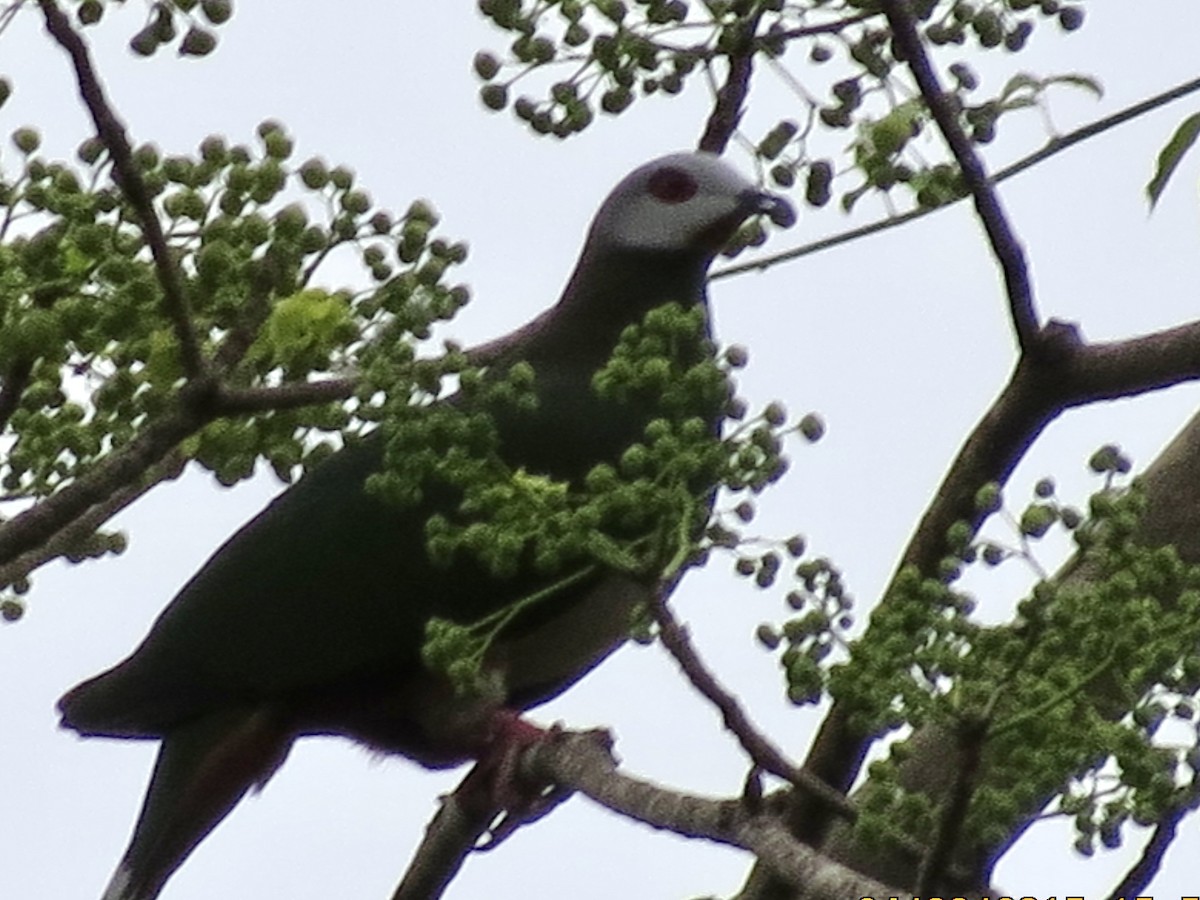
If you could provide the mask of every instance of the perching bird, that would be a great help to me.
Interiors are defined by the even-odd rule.
[[[456,557],[451,566],[434,565],[426,550],[425,521],[449,495],[433,489],[420,507],[404,509],[363,490],[365,478],[381,466],[382,440],[369,438],[337,453],[275,500],[222,546],[168,605],[139,647],[124,662],[72,689],[60,702],[63,725],[86,735],[163,741],[135,832],[102,900],[152,900],[186,857],[252,786],[266,783],[300,735],[344,735],[383,752],[398,752],[430,767],[454,765],[481,753],[501,710],[522,711],[556,696],[620,645],[628,636],[631,609],[648,598],[648,587],[625,576],[598,571],[501,633],[486,659],[495,690],[465,695],[420,661],[425,625],[433,617],[470,623],[557,580],[529,565],[504,579],[474,560]],[[785,200],[760,191],[712,153],[677,153],[643,165],[622,180],[604,201],[591,226],[579,260],[558,304],[519,330],[480,349],[477,357],[497,364],[526,360],[534,367],[536,410],[493,409],[501,456],[512,469],[576,482],[599,462],[616,461],[627,446],[642,437],[646,416],[603,400],[592,389],[592,374],[607,362],[623,330],[666,301],[704,306],[706,270],[718,250],[746,218],[763,212],[782,225],[795,217]]]

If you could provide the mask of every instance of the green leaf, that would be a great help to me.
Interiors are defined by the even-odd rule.
[[[1153,209],[1172,175],[1184,156],[1191,148],[1200,136],[1200,113],[1196,113],[1184,120],[1160,152],[1158,158],[1156,172],[1145,188],[1152,208]]]
[[[1010,78],[1002,90],[998,99],[1003,103],[1010,97],[1022,89],[1029,89],[1035,93],[1041,88],[1041,82],[1031,74],[1027,73],[1018,73]]]
[[[1094,95],[1098,99],[1102,99],[1104,94],[1103,86],[1096,78],[1080,73],[1067,73],[1047,77],[1042,83],[1043,88],[1052,84],[1065,84],[1086,90]]]

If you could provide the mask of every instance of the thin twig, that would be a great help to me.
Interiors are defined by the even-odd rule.
[[[852,822],[857,818],[857,811],[846,797],[815,776],[792,763],[752,722],[734,694],[724,689],[700,658],[685,629],[671,613],[664,596],[659,595],[651,605],[651,614],[659,629],[659,636],[664,646],[676,661],[694,688],[717,708],[727,729],[732,733],[757,767],[787,781],[800,790],[823,802],[840,817]]]
[[[753,59],[756,49],[754,37],[765,10],[760,6],[740,25],[738,47],[728,54],[729,71],[724,83],[718,92],[703,133],[698,143],[698,150],[721,154],[736,131],[741,118],[753,71]]]
[[[194,329],[188,302],[178,268],[172,258],[148,189],[136,163],[123,125],[108,102],[85,43],[53,0],[38,0],[46,22],[47,29],[69,55],[75,70],[79,91],[97,129],[97,134],[111,157],[120,188],[136,212],[141,230],[154,260],[157,276],[163,291],[163,306],[180,346],[181,361],[188,378],[203,378],[206,367]]]
[[[771,33],[769,37],[776,40],[787,40],[838,33],[853,25],[861,23],[880,14],[877,12],[863,12],[837,20],[815,25],[802,26]]]
[[[1043,147],[997,170],[991,179],[994,184],[998,184],[1071,147],[1200,90],[1200,77],[1186,82],[1052,139]],[[959,199],[939,206],[917,208],[896,216],[892,216],[784,251],[758,257],[752,261],[724,267],[710,274],[709,280],[713,281],[750,271],[762,271],[776,264],[800,258],[899,226],[956,205]]]
[[[981,160],[960,124],[958,110],[944,91],[919,34],[912,14],[905,0],[880,0],[890,25],[895,45],[903,55],[916,81],[922,96],[959,166],[1004,277],[1013,322],[1019,345],[1024,352],[1035,351],[1040,325],[1034,302],[1033,290],[1023,249],[1007,218],[999,198]]]

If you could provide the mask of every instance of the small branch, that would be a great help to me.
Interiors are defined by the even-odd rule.
[[[86,45],[54,0],[38,0],[49,32],[70,56],[74,67],[80,94],[93,120],[99,137],[111,157],[120,187],[137,214],[141,230],[152,255],[163,294],[163,305],[179,343],[183,367],[189,378],[199,378],[205,374],[205,363],[193,327],[190,310],[178,269],[172,258],[149,192],[137,166],[123,125],[107,101]]]
[[[1051,140],[1042,148],[996,171],[991,180],[993,184],[998,184],[1071,147],[1200,90],[1200,77],[1181,84]],[[895,227],[955,205],[957,201],[934,207],[919,207],[897,216],[886,217],[875,222],[781,252],[759,257],[749,262],[723,267],[709,276],[710,282],[753,270],[762,271],[775,264],[800,258]]]
[[[478,804],[469,802],[468,793],[463,791],[464,779],[454,792],[442,798],[442,804],[427,827],[423,838],[413,855],[403,878],[393,893],[391,900],[436,900],[441,897],[495,817],[498,810],[478,808]]]
[[[915,896],[928,896],[937,890],[944,873],[949,869],[976,785],[976,778],[988,735],[987,722],[960,723],[957,733],[958,743],[958,761],[954,783],[948,798],[944,802],[929,851],[921,860],[914,892]]]
[[[14,360],[0,381],[0,432],[4,429],[19,405],[21,397],[27,386],[32,370],[32,363],[28,360]]]
[[[288,383],[275,387],[219,388],[212,400],[213,416],[227,416],[297,408],[344,400],[352,396],[357,386],[357,378],[344,377],[307,382]]]
[[[944,92],[917,29],[916,24],[905,0],[880,0],[890,25],[897,49],[902,53],[933,116],[960,168],[1003,274],[1015,330],[1022,352],[1035,351],[1040,327],[1034,301],[1032,285],[1022,247],[1011,227],[998,196],[981,160],[961,126],[957,109]]]
[[[186,462],[180,454],[173,453],[157,465],[150,468],[138,482],[127,485],[111,494],[103,501],[94,505],[42,544],[0,567],[0,588],[7,587],[44,565],[58,558],[69,555],[78,544],[90,537],[110,519],[160,483],[178,476]]]
[[[125,487],[139,482],[148,468],[158,463],[185,438],[217,417],[294,408],[345,399],[352,394],[356,383],[352,377],[263,388],[222,389],[200,382],[193,382],[182,390],[177,407],[146,428],[139,436],[68,486],[0,525],[0,568],[13,564],[21,555],[40,548],[85,513]]]
[[[775,39],[789,40],[822,35],[839,33],[849,27],[866,21],[877,16],[879,12],[863,12],[837,20],[816,25],[802,26],[773,33],[769,36]]]
[[[843,900],[847,897],[880,897],[899,896],[904,892],[879,883],[839,864],[792,838],[774,811],[749,812],[741,801],[709,799],[679,793],[621,773],[607,746],[589,733],[563,733],[554,739],[536,744],[522,756],[522,764],[534,778],[572,789],[613,811],[654,828],[691,838],[704,839],[750,851],[780,879],[802,891],[801,897],[817,900]]]
[[[1175,808],[1168,812],[1155,828],[1154,832],[1139,858],[1116,887],[1110,892],[1108,900],[1122,900],[1129,898],[1144,896],[1148,887],[1159,871],[1166,852],[1174,841],[1179,824],[1190,813],[1195,811],[1195,797],[1191,803]],[[1193,788],[1194,795],[1197,788]]]
[[[857,811],[846,797],[815,776],[794,764],[762,733],[757,729],[734,695],[723,688],[700,658],[684,627],[679,624],[669,609],[664,596],[660,595],[651,603],[651,614],[659,628],[660,639],[695,689],[716,707],[721,714],[724,725],[735,737],[757,767],[785,780],[824,804],[842,818],[852,822],[857,818]]]
[[[177,444],[204,424],[210,418],[196,408],[182,406],[145,429],[142,434],[70,485],[0,525],[0,565],[11,563],[22,554],[41,546],[93,506],[104,502],[113,492],[138,481],[149,467],[161,461]]]
[[[698,143],[698,150],[721,154],[736,130],[741,118],[753,71],[753,59],[756,49],[754,38],[760,21],[765,10],[759,6],[740,27],[738,48],[728,54],[729,71],[724,84],[718,92],[703,133]]]

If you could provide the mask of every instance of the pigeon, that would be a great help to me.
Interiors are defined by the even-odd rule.
[[[283,762],[297,737],[342,735],[379,752],[401,754],[429,768],[450,767],[481,756],[502,721],[558,695],[620,646],[629,636],[632,612],[650,598],[651,585],[599,566],[502,632],[488,650],[486,688],[466,692],[423,662],[422,647],[431,618],[470,624],[562,578],[524,563],[515,573],[498,574],[477,560],[457,555],[448,567],[430,558],[425,522],[455,502],[452,493],[432,485],[416,508],[397,506],[364,487],[383,464],[384,444],[377,432],[338,451],[274,500],[219,548],[161,613],[140,645],[124,661],[70,690],[59,702],[63,726],[86,736],[160,740],[161,745],[137,825],[102,900],[153,900],[183,861],[250,789],[262,787]],[[706,310],[706,269],[743,222],[762,213],[784,227],[795,219],[787,200],[761,190],[713,153],[683,151],[651,161],[624,177],[602,203],[559,302],[524,326],[469,353],[472,360],[493,368],[525,360],[533,369],[536,407],[493,409],[499,455],[514,470],[577,483],[599,462],[614,462],[644,433],[647,412],[615,406],[593,389],[593,375],[608,361],[624,330],[667,301]]]

